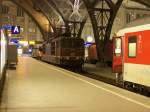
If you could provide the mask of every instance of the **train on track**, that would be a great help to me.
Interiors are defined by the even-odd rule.
[[[92,63],[90,64],[95,64],[98,60],[97,54],[96,45],[97,44],[93,43],[88,47],[88,51],[87,62]]]
[[[103,55],[106,56],[104,58],[106,63],[107,63],[108,66],[112,66],[112,60],[113,54],[112,56],[113,48],[113,44],[111,40],[107,42],[104,48],[105,50]],[[97,52],[96,48],[96,44],[95,43],[91,44],[88,48],[88,53],[87,62],[94,64],[96,64],[98,61]],[[102,56],[102,53],[101,54]]]
[[[44,52],[41,58],[41,60],[52,63],[57,65],[69,67],[74,67],[80,69],[81,69],[83,64],[84,64],[84,40],[80,38],[77,38],[65,37],[62,36],[51,40],[50,42],[45,44],[44,46],[45,50],[45,54]]]
[[[133,26],[120,30],[113,39],[113,64],[112,69],[113,67],[113,72],[117,74],[115,75],[121,78],[119,79],[122,80],[125,88],[133,88],[140,91],[145,91],[145,90],[150,92],[150,37],[149,39],[150,33],[150,19],[144,19],[143,21],[141,20],[134,26]],[[141,24],[137,26],[139,24],[140,23]]]
[[[82,66],[84,63],[84,57],[85,53],[84,40],[79,37],[78,38],[76,34],[75,36],[75,32],[71,32],[71,29],[69,29],[64,26],[61,27],[56,29],[57,30],[53,33],[50,33],[49,35],[49,39],[48,39],[40,46],[34,48],[36,49],[33,49],[32,56],[43,61],[56,65],[58,65],[62,67],[72,68],[75,69],[82,70]]]

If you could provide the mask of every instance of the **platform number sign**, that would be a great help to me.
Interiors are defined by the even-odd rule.
[[[14,34],[20,34],[20,26],[12,26],[11,29],[11,33]]]

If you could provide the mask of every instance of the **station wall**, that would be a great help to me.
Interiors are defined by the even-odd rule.
[[[19,38],[23,40],[32,41],[36,40],[37,41],[43,41],[42,35],[38,27],[32,19],[28,15],[24,10],[16,5],[10,1],[6,0],[3,0],[2,5],[2,6],[4,10],[2,10],[2,23],[3,27],[5,25],[19,25],[21,27],[21,31],[19,35],[12,35],[13,38]]]

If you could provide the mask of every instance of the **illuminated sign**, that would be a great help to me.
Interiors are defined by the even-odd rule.
[[[86,42],[85,41],[84,46],[88,47],[89,46],[93,44],[90,42]]]
[[[0,29],[4,29],[11,30],[11,25],[5,25],[1,27],[0,28]]]
[[[20,26],[12,26],[11,29],[11,33],[14,34],[20,34]]]
[[[35,45],[35,41],[29,41],[30,46],[31,45]]]

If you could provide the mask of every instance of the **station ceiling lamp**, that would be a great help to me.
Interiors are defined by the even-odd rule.
[[[29,41],[30,46],[31,45],[35,45],[35,41]]]
[[[12,36],[10,32],[8,35],[8,37],[11,37]]]
[[[19,41],[19,44],[22,44],[24,46],[28,46],[28,41]]]
[[[88,41],[86,42],[91,42],[89,43],[93,42],[93,37],[90,35],[88,35],[86,40]]]

